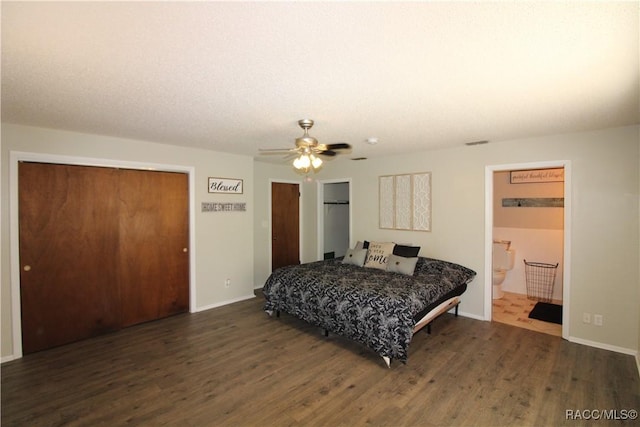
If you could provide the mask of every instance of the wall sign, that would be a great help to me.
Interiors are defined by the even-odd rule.
[[[551,169],[540,169],[526,170],[510,171],[510,184],[531,183],[556,182],[564,182],[564,168],[555,168]]]
[[[202,202],[202,212],[235,212],[239,211],[243,212],[246,211],[246,203],[230,203]]]
[[[211,193],[239,194],[243,193],[243,179],[235,179],[212,177],[208,177],[208,192]]]

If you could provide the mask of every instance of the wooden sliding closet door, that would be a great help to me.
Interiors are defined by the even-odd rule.
[[[117,265],[113,255],[117,252],[118,236],[117,195],[113,190],[117,185],[116,169],[33,163],[19,163],[19,195],[20,271],[23,350],[25,354],[67,343],[120,328],[120,297],[117,291]]]
[[[186,174],[165,172],[154,172],[134,170],[122,170],[120,176],[120,248],[118,260],[122,287],[123,327],[187,311],[189,303],[188,179]]]
[[[161,172],[23,162],[19,166],[19,217],[21,280],[21,305],[23,350],[25,354],[90,337],[131,325],[187,311],[189,306],[188,175],[179,173]]]

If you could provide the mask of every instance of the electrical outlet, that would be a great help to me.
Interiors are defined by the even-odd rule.
[[[226,288],[230,287],[231,283],[231,281],[228,277],[225,281],[225,286]]]
[[[583,323],[591,324],[591,314],[586,312],[584,312],[583,315]]]
[[[602,326],[603,324],[603,315],[599,314],[595,314],[594,317],[594,325],[598,326]]]

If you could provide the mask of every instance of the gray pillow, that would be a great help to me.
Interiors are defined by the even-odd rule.
[[[347,251],[342,262],[344,264],[352,264],[357,266],[362,267],[364,264],[367,253],[367,249],[347,249]]]
[[[404,257],[396,255],[390,254],[387,265],[387,271],[399,273],[407,275],[413,275],[418,259],[418,257]]]
[[[369,243],[368,241],[357,241],[356,245],[355,245],[354,249],[368,249]]]

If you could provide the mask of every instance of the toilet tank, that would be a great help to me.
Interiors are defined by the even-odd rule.
[[[513,269],[515,261],[515,250],[510,247],[510,241],[493,241],[492,264],[492,269],[497,270],[509,270]]]

